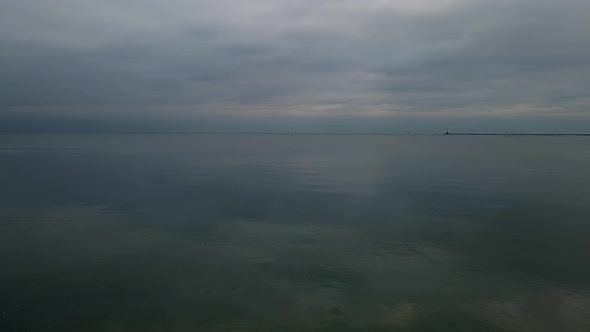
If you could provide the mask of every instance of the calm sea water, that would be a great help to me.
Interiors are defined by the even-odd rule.
[[[590,331],[590,137],[263,135],[0,135],[0,331],[478,331]]]

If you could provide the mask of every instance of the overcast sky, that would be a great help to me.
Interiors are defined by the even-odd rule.
[[[0,131],[209,131],[254,132],[259,131],[428,133],[446,131],[543,132],[590,132],[590,0],[24,0],[0,0]]]

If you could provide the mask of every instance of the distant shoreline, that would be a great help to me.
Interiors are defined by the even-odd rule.
[[[545,133],[450,133],[444,134],[444,133],[440,135],[467,136],[590,136],[590,134],[586,133],[563,133],[559,134]]]

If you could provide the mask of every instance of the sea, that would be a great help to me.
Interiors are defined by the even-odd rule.
[[[290,134],[0,134],[0,331],[180,332],[189,331],[548,331],[553,332],[590,331],[590,136],[333,135]]]

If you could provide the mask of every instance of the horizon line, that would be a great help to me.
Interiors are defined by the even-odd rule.
[[[436,136],[440,135],[445,136],[449,135],[458,136],[590,136],[590,133],[513,133],[475,132],[459,132],[437,133],[413,133],[409,132],[405,133],[369,132],[355,132],[351,133],[343,132],[283,132],[285,131],[277,132],[186,132],[182,131],[176,132],[172,131],[168,132],[146,131],[0,131],[0,134],[65,134],[87,134],[91,135],[104,134],[127,134],[134,135],[132,134],[175,135],[381,135],[404,136],[418,135],[427,136]]]

